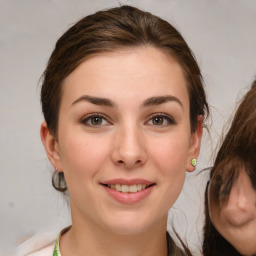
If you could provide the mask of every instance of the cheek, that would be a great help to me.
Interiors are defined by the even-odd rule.
[[[170,175],[173,173],[178,172],[177,174],[178,176],[180,171],[185,172],[188,154],[189,147],[188,143],[188,139],[186,139],[187,135],[182,135],[178,136],[173,136],[170,138],[165,138],[156,140],[152,145],[155,145],[150,148],[151,156],[151,157],[157,166],[161,167],[162,172]]]
[[[164,195],[162,199],[164,204],[170,208],[178,197],[181,191],[184,184],[186,172],[186,165],[188,154],[188,147],[189,149],[188,143],[186,139],[173,139],[168,140],[158,141],[158,146],[152,147],[151,151],[151,155],[154,162],[154,165],[160,174],[163,194]],[[182,138],[186,138],[185,134]]]
[[[103,144],[101,139],[90,136],[74,136],[66,136],[65,142],[61,146],[61,157],[63,168],[67,182],[70,180],[76,179],[79,183],[87,180],[82,178],[90,177],[94,176],[107,159],[109,150],[109,143],[106,142]]]

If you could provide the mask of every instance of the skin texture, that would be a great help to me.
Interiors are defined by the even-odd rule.
[[[72,217],[72,229],[62,237],[60,244],[62,255],[81,255],[85,250],[90,255],[120,255],[120,251],[125,255],[166,255],[166,241],[165,236],[168,210],[176,200],[181,191],[185,177],[185,171],[193,171],[190,160],[198,157],[202,132],[202,123],[200,118],[198,127],[195,133],[191,134],[189,116],[189,100],[186,82],[180,65],[169,55],[157,49],[150,47],[134,49],[126,49],[115,52],[102,54],[92,57],[81,64],[65,79],[63,86],[63,92],[59,115],[58,138],[53,137],[43,122],[41,129],[41,136],[49,159],[54,167],[60,172],[64,172],[65,177],[70,194],[70,201]],[[134,203],[121,203],[108,194],[102,183],[116,178],[125,180],[138,179],[145,179],[154,184],[152,190],[145,198]],[[102,106],[102,101],[93,102],[88,101],[88,96],[107,99]],[[95,113],[100,116],[100,125],[95,125]],[[162,97],[160,102],[156,100],[152,101],[152,97]]]
[[[250,178],[245,170],[241,170],[238,178],[234,182],[229,195],[224,198],[220,201],[220,207],[215,202],[211,202],[210,205],[211,218],[214,225],[220,234],[235,247],[238,251],[244,255],[256,255],[256,245],[255,241],[256,233],[256,192],[252,185]]]

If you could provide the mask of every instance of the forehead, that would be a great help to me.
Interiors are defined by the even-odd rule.
[[[82,94],[97,94],[98,96],[113,97],[114,92],[122,94],[125,93],[128,98],[129,93],[134,95],[140,91],[144,93],[140,96],[146,96],[144,97],[160,94],[171,94],[178,97],[184,97],[184,100],[188,100],[188,94],[185,77],[182,68],[172,55],[153,47],[139,47],[141,48],[122,49],[118,51],[103,53],[91,57],[80,64],[65,80],[63,84],[64,95],[68,96],[78,97]]]

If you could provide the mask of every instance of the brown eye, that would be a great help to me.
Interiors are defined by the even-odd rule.
[[[85,118],[81,121],[82,123],[83,124],[87,126],[101,126],[108,125],[109,123],[103,116],[99,115],[91,115]]]
[[[92,117],[91,120],[91,124],[94,125],[101,125],[102,123],[102,117]]]
[[[157,116],[157,117],[152,118],[152,121],[153,125],[163,125],[164,123],[164,118],[162,117]]]
[[[150,119],[147,123],[148,125],[159,126],[166,126],[176,124],[176,123],[172,117],[166,114],[158,114],[160,115],[156,115],[150,118]]]

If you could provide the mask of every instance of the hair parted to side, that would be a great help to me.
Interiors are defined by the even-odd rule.
[[[201,115],[206,118],[209,111],[202,82],[201,72],[191,51],[185,41],[177,30],[166,21],[149,13],[130,6],[119,7],[97,12],[82,19],[64,33],[58,40],[49,60],[43,75],[43,82],[41,92],[41,100],[44,117],[50,131],[58,140],[58,117],[62,93],[62,84],[64,80],[77,66],[90,57],[96,54],[107,52],[116,51],[125,48],[132,48],[152,46],[165,52],[175,58],[182,68],[186,79],[190,102],[190,114],[191,132],[195,132],[198,122],[198,116]],[[64,179],[64,175],[55,175],[52,180],[55,188],[60,191],[65,191],[66,186],[58,188],[58,184],[65,184],[65,182],[57,180],[59,178]]]
[[[245,170],[250,178],[253,187],[256,191],[256,111],[256,79],[252,84],[251,88],[243,98],[236,112],[228,132],[219,150],[213,167],[210,174],[210,183],[211,181],[210,189],[207,188],[205,194],[205,213],[206,217],[204,231],[204,237],[203,250],[204,256],[223,255],[231,256],[242,255],[235,250],[233,246],[229,243],[220,235],[211,222],[209,212],[208,197],[219,205],[221,198],[229,196],[233,183],[238,178],[240,170]]]

